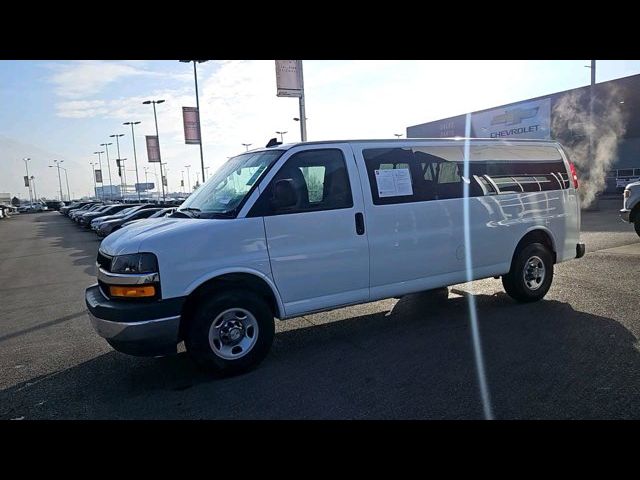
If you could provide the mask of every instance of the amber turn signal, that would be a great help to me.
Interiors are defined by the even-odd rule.
[[[148,286],[110,286],[109,288],[111,296],[116,297],[136,298],[145,297],[151,297],[155,296],[155,287],[152,285]]]

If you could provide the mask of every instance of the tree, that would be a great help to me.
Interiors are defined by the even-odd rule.
[[[20,205],[20,200],[16,197],[14,196],[11,201],[11,204],[16,207]]]

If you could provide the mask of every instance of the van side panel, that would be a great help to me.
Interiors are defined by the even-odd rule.
[[[464,282],[468,279],[465,269],[465,228],[470,228],[472,264],[471,280],[506,274],[509,270],[516,246],[527,233],[533,230],[542,230],[550,236],[559,261],[575,258],[579,231],[579,214],[576,191],[572,188],[553,188],[542,191],[506,192],[461,198],[451,198],[423,201],[409,201],[393,204],[373,204],[372,181],[367,173],[363,150],[369,148],[404,148],[420,146],[420,150],[462,164],[462,148],[460,144],[448,146],[441,142],[407,142],[356,144],[354,148],[363,185],[366,222],[371,254],[371,300]],[[522,162],[521,169],[535,169],[536,162],[557,162],[560,158],[557,147],[553,144],[508,145],[483,143],[479,145],[472,142],[471,161]],[[470,224],[465,226],[463,213],[465,200],[469,202]],[[544,175],[533,171],[527,173],[531,175]],[[513,173],[514,177],[523,174]]]

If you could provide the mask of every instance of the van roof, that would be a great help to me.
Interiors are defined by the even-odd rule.
[[[480,138],[450,137],[448,138],[426,138],[386,139],[354,139],[332,140],[313,141],[289,143],[276,145],[272,147],[265,147],[248,150],[251,152],[274,150],[287,150],[297,146],[310,145],[338,144],[351,143],[398,143],[403,144],[409,142],[435,142],[451,144],[459,143],[468,140],[473,143],[491,143],[509,145],[534,143],[532,144],[546,144],[559,146],[558,142],[554,140],[532,139],[514,139],[510,140],[502,139]]]

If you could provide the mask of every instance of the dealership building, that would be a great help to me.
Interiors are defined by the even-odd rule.
[[[593,145],[601,145],[602,150],[607,145],[617,144],[617,151],[613,153],[607,174],[607,191],[611,192],[640,176],[640,74],[593,85],[592,95],[590,86],[583,87],[529,99],[513,103],[408,127],[406,138],[431,138],[464,137],[468,114],[470,119],[469,136],[475,138],[519,139],[551,139],[560,141],[570,152],[589,151],[589,131],[593,132]],[[587,162],[586,157],[583,162],[577,161],[579,170]],[[600,150],[599,156],[607,156],[607,151]]]

